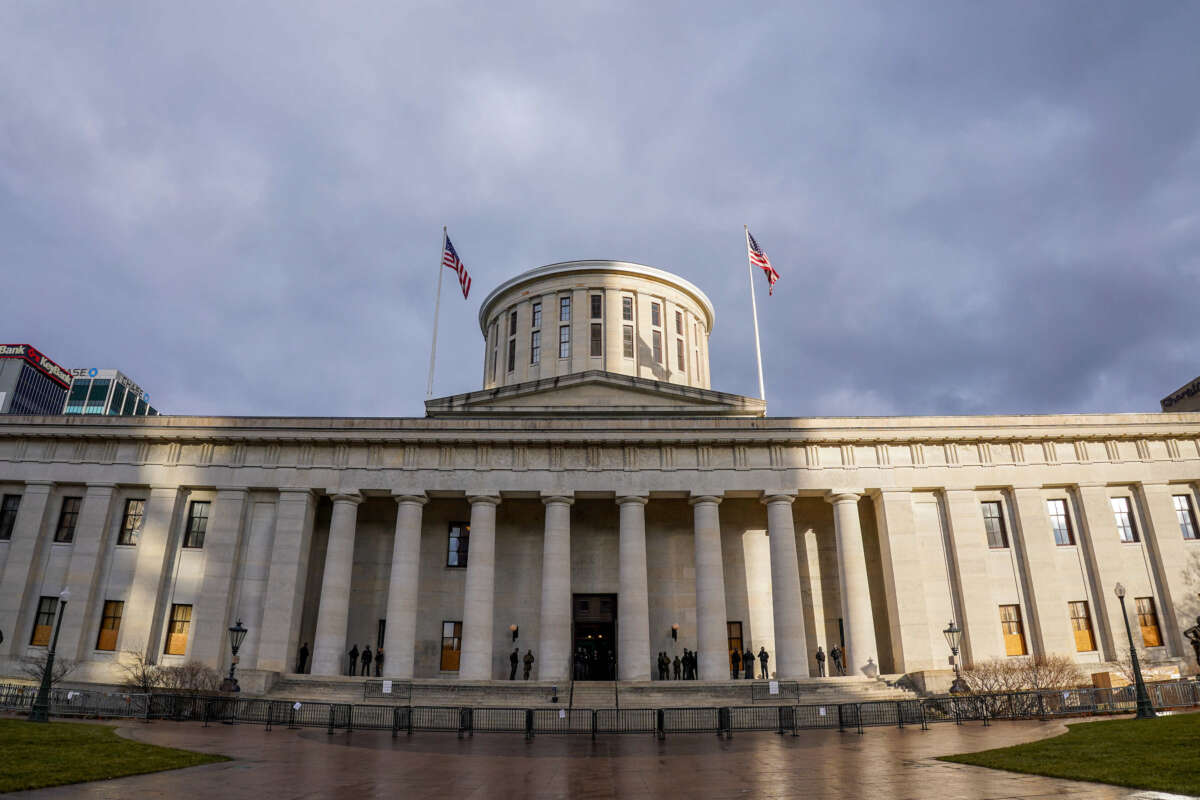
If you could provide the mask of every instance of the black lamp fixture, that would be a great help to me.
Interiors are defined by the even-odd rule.
[[[514,643],[517,641],[519,634],[519,626],[515,624],[511,624],[509,627],[512,636],[512,640]]]
[[[248,631],[243,625],[239,617],[234,626],[228,629],[232,653],[231,666],[228,678],[231,691],[237,691],[234,675],[238,661],[238,652]]]
[[[1132,636],[1131,630],[1125,606],[1125,587],[1119,582],[1114,586],[1114,591],[1120,602],[1126,629],[1132,668],[1135,680],[1136,702],[1136,719],[1149,719],[1157,717],[1145,686]]]
[[[943,633],[952,654],[951,660],[954,668],[955,677],[950,688],[951,693],[965,693],[969,691],[965,681],[961,676],[958,660],[958,655],[963,630],[957,626],[956,622],[952,619]]]
[[[679,625],[676,623],[671,625],[671,637],[673,641],[677,641]]]

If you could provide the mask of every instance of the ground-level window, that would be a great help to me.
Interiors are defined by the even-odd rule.
[[[1053,531],[1056,544],[1062,546],[1075,545],[1075,540],[1067,508],[1066,500],[1060,499],[1047,500],[1047,508]]]
[[[49,645],[58,605],[58,598],[51,596],[40,597],[30,644],[36,646],[45,646]]]
[[[440,667],[441,671],[458,671],[461,651],[462,621],[443,621]]]
[[[1026,655],[1027,651],[1020,609],[1019,605],[1000,605],[1000,613],[1005,644],[1006,656],[1012,656]]]
[[[1189,540],[1197,540],[1197,527],[1196,520],[1189,496],[1185,495],[1174,495],[1173,501],[1181,531],[1184,539]]]
[[[450,522],[449,527],[447,566],[452,567],[467,567],[470,525],[466,522]]]
[[[1156,647],[1161,646],[1162,642],[1155,603],[1153,597],[1140,597],[1135,599],[1135,605],[1144,645],[1146,647]]]
[[[981,506],[989,547],[995,549],[1009,547],[1000,502],[981,502]]]
[[[170,655],[182,655],[186,654],[187,640],[191,621],[192,609],[191,604],[174,604],[171,608],[171,613],[164,653]]]
[[[727,621],[728,650],[730,655],[735,652],[739,653],[743,652],[743,644],[742,621]]]
[[[105,601],[95,650],[112,651],[116,650],[117,639],[123,612],[123,601]]]
[[[1090,617],[1088,601],[1070,601],[1069,606],[1076,647],[1078,652],[1091,652],[1096,650],[1095,639]]]

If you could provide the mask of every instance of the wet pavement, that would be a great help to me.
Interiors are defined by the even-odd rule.
[[[1165,798],[1171,795],[1004,772],[932,760],[938,755],[986,749],[1057,735],[1066,729],[1061,721],[931,726],[930,730],[869,729],[865,734],[807,731],[796,737],[744,732],[727,741],[714,735],[673,735],[661,742],[648,735],[605,736],[593,742],[589,737],[541,736],[528,742],[519,734],[480,734],[460,741],[454,734],[423,733],[395,738],[385,732],[326,733],[320,730],[267,730],[249,725],[204,727],[193,723],[120,723],[119,733],[140,741],[232,756],[235,761],[169,772],[21,793],[21,797],[123,798],[209,797],[223,800],[277,798],[521,798],[704,800],[711,798],[866,798],[955,800],[959,798]]]

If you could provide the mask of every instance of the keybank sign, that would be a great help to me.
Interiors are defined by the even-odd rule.
[[[27,344],[0,344],[0,358],[22,358],[67,389],[71,382],[71,374],[59,365],[36,349]]]

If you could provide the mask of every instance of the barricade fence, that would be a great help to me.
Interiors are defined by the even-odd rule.
[[[263,725],[270,731],[274,726],[324,728],[329,732],[362,730],[391,731],[394,736],[421,731],[456,732],[460,737],[479,732],[521,733],[530,738],[539,734],[641,734],[661,737],[679,733],[713,733],[730,737],[736,731],[773,731],[781,734],[823,729],[860,732],[869,727],[926,727],[934,723],[1045,719],[1058,717],[1131,713],[1137,708],[1134,687],[1120,687],[936,696],[918,699],[832,704],[790,704],[713,707],[627,708],[527,708],[328,703],[249,697],[83,690],[56,688],[50,692],[50,714],[61,717],[121,718]],[[1200,706],[1200,680],[1148,684],[1151,703],[1159,710]],[[29,713],[35,701],[38,687],[0,683],[0,711]]]

